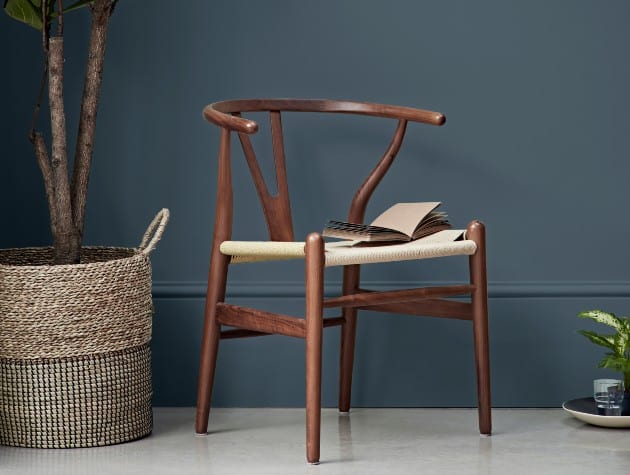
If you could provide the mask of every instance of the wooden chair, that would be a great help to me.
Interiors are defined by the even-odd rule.
[[[474,220],[467,226],[466,239],[437,245],[417,245],[413,243],[379,246],[377,256],[369,248],[355,249],[348,253],[328,249],[319,233],[310,233],[304,241],[295,242],[290,208],[281,123],[281,111],[357,114],[397,119],[397,126],[391,144],[373,170],[355,194],[350,206],[348,222],[362,223],[369,198],[391,165],[401,145],[409,121],[440,126],[446,121],[443,114],[413,108],[345,101],[276,99],[251,99],[220,102],[208,105],[204,110],[204,118],[221,128],[219,154],[217,202],[202,342],[196,423],[196,433],[205,434],[207,429],[219,339],[278,334],[306,339],[306,444],[307,462],[314,464],[320,461],[320,440],[322,333],[325,327],[341,325],[339,411],[349,412],[357,317],[357,310],[362,309],[392,313],[452,318],[472,321],[478,389],[479,430],[483,434],[491,434],[491,414],[485,240],[484,224]],[[229,263],[298,258],[305,260],[305,318],[301,318],[224,303]],[[446,256],[469,255],[470,284],[378,292],[360,288],[360,264]],[[237,133],[263,208],[271,241],[263,242],[231,241],[233,192],[231,176],[231,132]],[[242,112],[269,111],[277,186],[277,195],[269,194],[248,135],[258,132],[258,123],[240,116]],[[325,266],[344,265],[342,296],[325,299],[323,295]],[[323,308],[340,307],[343,315],[333,318],[323,318]],[[470,295],[470,302],[449,300],[445,297]],[[222,330],[223,325],[235,328]]]

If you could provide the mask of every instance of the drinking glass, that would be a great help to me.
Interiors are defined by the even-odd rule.
[[[594,381],[594,397],[597,407],[597,411],[599,415],[614,416],[621,416],[621,407],[624,395],[624,383],[622,380],[610,379],[598,379]]]

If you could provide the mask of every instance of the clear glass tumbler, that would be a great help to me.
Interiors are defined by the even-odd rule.
[[[597,411],[599,415],[614,416],[620,416],[624,393],[624,383],[622,380],[610,379],[598,379],[594,381],[594,397],[597,407]]]

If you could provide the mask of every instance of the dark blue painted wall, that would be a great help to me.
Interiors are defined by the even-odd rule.
[[[172,222],[154,257],[155,299],[155,399],[157,404],[193,404],[203,301],[215,198],[217,131],[202,120],[201,109],[209,102],[226,98],[275,96],[343,98],[414,106],[445,112],[449,121],[443,129],[413,124],[396,164],[373,198],[369,216],[397,201],[442,200],[454,223],[463,227],[470,218],[481,218],[488,224],[493,386],[497,406],[556,405],[563,399],[588,393],[600,352],[576,335],[575,329],[590,326],[574,317],[581,308],[600,307],[629,314],[630,220],[626,218],[630,118],[629,5],[626,1],[387,1],[254,2],[192,1],[177,9],[172,2],[120,1],[111,26],[86,227],[86,243],[135,246],[152,215],[164,205],[172,210]],[[360,326],[354,397],[356,405],[473,405],[474,381],[470,330],[466,323],[377,315],[365,317]],[[288,164],[298,237],[321,227],[328,218],[344,216],[352,192],[387,145],[395,124],[383,119],[287,114],[284,120]],[[47,244],[49,239],[41,180],[26,134],[36,93],[40,68],[38,34],[0,15],[0,118],[2,165],[0,176],[0,247]],[[273,337],[222,344],[215,401],[221,405],[300,405],[303,391],[302,342]],[[233,268],[231,294],[237,300],[300,314],[299,287],[303,268],[292,265],[263,265]],[[364,280],[396,288],[423,282],[457,281],[465,279],[465,265],[455,258],[440,262],[365,267]],[[88,22],[84,12],[67,15],[67,93],[70,130],[75,130]],[[247,170],[238,165],[235,238],[264,238],[264,226]],[[336,399],[337,330],[330,330],[326,344],[324,401],[331,406]],[[265,117],[255,145],[270,151]],[[331,270],[330,283],[339,281],[339,272]],[[443,395],[428,389],[438,382]]]

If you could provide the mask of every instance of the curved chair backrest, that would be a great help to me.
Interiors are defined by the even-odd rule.
[[[211,104],[204,108],[203,114],[207,120],[222,128],[219,158],[219,178],[216,222],[222,229],[220,238],[227,240],[231,237],[232,211],[232,192],[230,154],[230,142],[232,130],[238,134],[248,166],[253,177],[257,192],[263,208],[271,241],[293,241],[294,237],[286,170],[281,119],[281,111],[355,114],[397,119],[398,123],[392,141],[380,160],[355,194],[352,201],[348,218],[349,222],[361,223],[370,197],[391,165],[401,145],[409,121],[439,126],[444,124],[446,119],[443,114],[422,109],[360,102],[310,99],[247,99],[218,102]],[[258,123],[240,116],[243,112],[270,112],[271,129],[277,190],[276,196],[270,194],[259,165],[249,135],[258,132]]]

